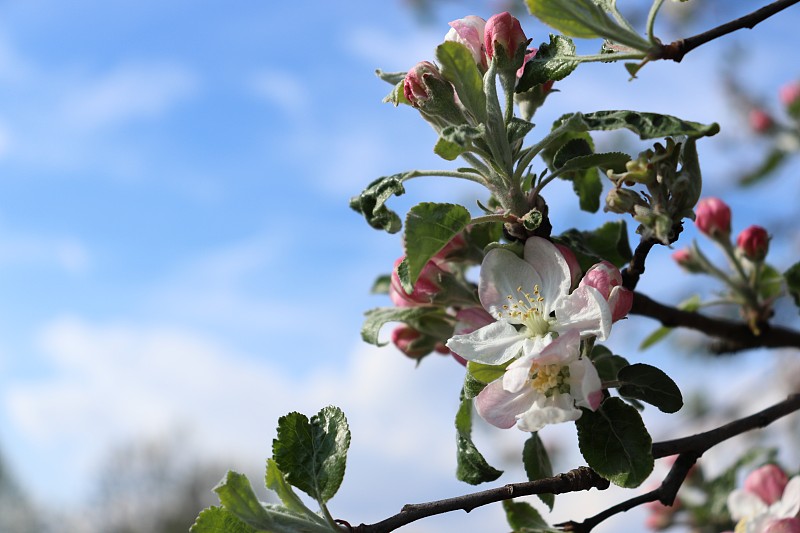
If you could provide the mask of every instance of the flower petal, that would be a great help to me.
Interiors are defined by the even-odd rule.
[[[735,521],[756,516],[765,513],[768,509],[765,503],[756,495],[737,488],[729,494],[727,501],[728,510]]]
[[[446,346],[465,359],[491,365],[498,365],[502,364],[518,355],[527,337],[519,333],[514,326],[506,321],[498,321],[478,329],[473,332],[462,335],[455,335],[447,341]]]
[[[531,366],[530,359],[523,360],[517,360],[508,367],[502,377],[503,389],[510,393],[519,393],[526,385],[528,383]],[[516,364],[521,362],[524,364]]]
[[[560,364],[564,366],[578,359],[580,346],[580,334],[578,330],[572,329],[555,338],[552,342],[542,349],[540,354],[535,357],[537,364],[541,365]]]
[[[530,237],[525,241],[524,256],[525,260],[533,266],[541,280],[539,284],[540,294],[544,299],[545,314],[549,314],[556,306],[559,300],[568,295],[571,287],[571,276],[569,266],[565,258],[552,242],[539,237]]]
[[[787,518],[797,516],[800,511],[800,476],[796,476],[790,479],[784,490],[780,501],[771,507],[770,511],[772,515],[781,518]]]
[[[584,407],[594,411],[598,408],[602,400],[602,384],[597,371],[593,363],[584,357],[575,361],[569,365],[569,369],[570,375],[568,379],[570,387],[570,394],[575,400],[577,407]]]
[[[501,249],[493,249],[487,253],[481,265],[479,287],[479,294],[480,300],[485,309],[494,317],[498,318],[502,317],[513,323],[521,323],[520,320],[508,318],[508,312],[502,307],[510,302],[514,303],[522,296],[518,289],[528,292],[532,292],[534,286],[543,284],[541,279],[533,267],[510,251]]]
[[[572,329],[580,331],[582,337],[593,335],[597,336],[599,340],[605,340],[609,334],[612,322],[611,312],[608,304],[596,288],[588,286],[576,288],[569,296],[560,300],[558,306],[555,310],[557,322],[551,328],[560,333]]]
[[[568,394],[554,394],[549,398],[543,395],[533,392],[536,395],[535,400],[528,410],[519,415],[517,425],[519,429],[528,432],[534,432],[542,429],[545,425],[577,420],[582,414],[580,410],[575,408],[572,397]]]
[[[474,402],[477,412],[485,420],[496,427],[507,429],[515,425],[518,414],[526,411],[534,400],[537,393],[531,388],[526,389],[520,394],[510,393],[504,390],[502,379],[497,379],[488,385],[479,393]]]

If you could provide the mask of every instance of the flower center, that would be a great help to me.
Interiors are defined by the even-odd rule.
[[[568,366],[563,366],[558,364],[542,365],[538,365],[533,363],[529,374],[530,386],[537,391],[547,397],[551,396],[555,393],[570,393],[570,387],[567,381],[570,374]]]
[[[539,285],[534,285],[533,294],[523,291],[521,286],[517,288],[518,296],[508,295],[509,304],[503,306],[508,318],[512,318],[520,322],[527,327],[527,332],[530,337],[538,337],[543,336],[550,330],[551,318],[545,314],[544,298],[540,294]]]

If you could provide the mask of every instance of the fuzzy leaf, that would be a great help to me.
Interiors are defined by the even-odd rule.
[[[654,113],[640,112],[624,110],[610,110],[583,114],[579,113],[564,115],[554,123],[554,128],[569,121],[571,131],[602,131],[622,129],[627,129],[637,134],[642,140],[672,136],[685,136],[697,138],[705,136],[712,136],[719,132],[719,125],[715,123],[708,125],[683,120],[673,116]]]
[[[523,463],[525,471],[529,481],[552,477],[553,475],[553,468],[548,454],[538,434],[535,431],[526,441],[523,448]],[[548,507],[552,511],[555,499],[555,494],[538,494],[538,496]]]
[[[461,102],[468,111],[476,118],[478,123],[484,123],[486,119],[486,97],[483,91],[483,81],[479,70],[471,53],[463,44],[452,41],[447,41],[436,47],[436,57],[441,67],[442,75],[451,82]]]
[[[521,93],[537,85],[550,81],[557,81],[563,79],[578,67],[579,61],[575,59],[576,55],[576,47],[570,38],[560,35],[550,34],[550,42],[541,44],[537,51],[537,54],[526,63],[522,76],[518,82],[515,92]]]
[[[471,439],[472,421],[472,400],[462,400],[455,421],[457,433],[457,467],[456,478],[473,485],[496,480],[503,472],[489,465],[477,449]]]
[[[468,210],[462,206],[453,204],[425,202],[414,206],[409,212],[406,218],[405,243],[406,260],[408,271],[408,283],[413,286],[425,266],[432,257],[449,243],[452,238],[465,229],[471,220],[471,216]]]
[[[230,512],[221,507],[209,507],[200,513],[195,523],[190,527],[190,533],[256,533],[256,530],[240,520]]]
[[[669,376],[658,368],[649,365],[637,363],[621,368],[616,379],[624,383],[618,388],[620,395],[629,398],[634,398],[649,403],[665,413],[674,413],[681,409],[683,401],[679,388]]]
[[[612,397],[605,400],[595,413],[584,408],[581,418],[576,421],[580,449],[589,466],[616,485],[626,488],[638,487],[652,472],[654,462],[651,449],[652,441],[637,410],[624,403],[621,399]]]
[[[423,333],[439,338],[448,338],[452,336],[453,326],[452,321],[445,317],[442,310],[438,307],[426,306],[418,307],[387,307],[371,309],[365,313],[365,320],[361,332],[362,339],[366,342],[378,346],[383,346],[388,343],[379,341],[379,332],[383,325],[389,322],[402,322]]]
[[[402,224],[400,218],[395,212],[390,210],[384,205],[387,200],[393,196],[399,196],[406,193],[402,183],[413,175],[413,171],[375,179],[360,195],[351,198],[349,204],[352,209],[362,214],[372,228],[385,230],[390,233],[396,233],[401,230]]]
[[[437,142],[434,148],[434,152],[444,159],[450,161],[454,160],[465,151],[469,150],[473,142],[482,138],[484,130],[482,127],[475,127],[468,125],[458,125],[456,126],[448,126],[443,129]]]
[[[305,516],[309,521],[318,523],[323,527],[327,525],[324,519],[319,515],[315,513],[306,506],[295,492],[287,481],[285,476],[279,469],[275,460],[270,458],[267,461],[265,480],[266,487],[276,493],[285,507],[290,511]]]
[[[278,422],[277,438],[273,442],[273,457],[280,471],[284,472],[287,481],[323,504],[335,495],[342,481],[345,471],[347,450],[350,443],[350,431],[344,414],[339,408],[330,406],[324,408],[309,421],[306,416],[296,412],[281,417]]]

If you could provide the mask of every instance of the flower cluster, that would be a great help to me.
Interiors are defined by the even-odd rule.
[[[481,303],[493,321],[469,333],[455,335],[446,343],[447,347],[467,360],[486,365],[505,366],[501,377],[488,384],[475,399],[476,410],[486,421],[502,429],[515,426],[524,431],[537,431],[548,424],[576,420],[581,416],[580,406],[596,411],[602,398],[602,387],[597,371],[591,361],[581,355],[581,340],[592,338],[603,340],[608,336],[613,321],[627,315],[632,301],[632,293],[622,287],[619,271],[609,263],[600,263],[589,270],[576,288],[572,290],[576,261],[567,258],[554,244],[544,238],[530,237],[525,243],[522,258],[503,248],[492,249],[485,256],[480,269],[479,295]]]
[[[736,533],[800,533],[800,475],[790,479],[777,465],[769,464],[752,471],[745,480],[743,488],[735,490],[729,495],[727,503],[732,517],[737,522]]]

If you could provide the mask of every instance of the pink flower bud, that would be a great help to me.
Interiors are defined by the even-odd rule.
[[[535,48],[529,48],[526,52],[522,66],[518,69],[516,74],[517,78],[520,78],[524,72],[525,65],[527,64],[529,60],[533,58],[536,54],[538,50]],[[552,87],[552,81],[548,82]]]
[[[445,271],[437,265],[435,261],[430,261],[424,266],[420,275],[415,284],[411,294],[407,294],[403,288],[396,269],[405,257],[401,257],[395,261],[391,276],[391,281],[389,291],[389,295],[393,303],[399,307],[413,307],[425,305],[431,305],[434,299],[441,289],[440,280]]]
[[[756,495],[769,506],[780,500],[788,481],[787,475],[777,466],[773,464],[767,464],[755,470],[748,475],[744,482],[744,490]]]
[[[696,217],[695,222],[696,227],[703,233],[716,240],[721,239],[728,239],[731,229],[731,212],[729,206],[717,197],[710,197],[700,200],[695,208]]]
[[[513,59],[519,47],[528,40],[521,27],[519,20],[514,17],[508,12],[505,12],[492,16],[486,23],[484,35],[484,41],[486,53],[489,60],[493,59],[496,45],[499,44],[503,48],[508,59]]]
[[[770,130],[774,124],[773,118],[765,111],[759,108],[754,108],[749,113],[748,118],[751,128],[757,133],[764,133]]]
[[[779,98],[782,104],[786,107],[792,107],[800,98],[800,81],[796,80],[783,86],[779,89]]]
[[[454,41],[462,44],[471,52],[476,64],[483,73],[487,70],[487,60],[483,42],[486,23],[484,19],[478,16],[470,15],[463,18],[450,22],[451,28],[445,36],[445,41]]]
[[[426,77],[434,77],[438,79],[444,79],[438,69],[433,63],[426,61],[422,61],[409,70],[404,80],[403,88],[405,97],[413,106],[418,108],[426,102],[431,99],[432,95]]]
[[[800,518],[796,517],[787,518],[779,519],[768,522],[762,531],[765,533],[800,533]]]
[[[394,345],[407,356],[413,359],[420,359],[430,353],[434,348],[434,346],[427,337],[423,336],[420,332],[408,326],[399,326],[392,331],[391,336],[391,340]]]
[[[737,238],[737,247],[746,258],[752,261],[762,261],[766,256],[768,251],[770,238],[766,230],[762,227],[755,225],[751,225],[740,233]]]
[[[575,287],[581,278],[582,272],[580,265],[573,251],[565,245],[555,243],[556,248],[557,248],[566,261],[570,271],[571,283],[571,287]]]
[[[582,286],[591,286],[598,290],[601,294],[608,302],[612,315],[612,321],[616,321],[626,316],[632,307],[633,299],[633,293],[622,286],[622,279],[620,271],[612,264],[607,261],[603,261],[592,266],[585,274],[579,285]]]
[[[687,248],[674,251],[671,256],[676,263],[690,273],[697,273],[704,272],[702,265],[698,262],[691,249]]]
[[[466,240],[463,234],[459,233],[454,236],[440,251],[436,253],[432,260],[437,263],[446,261],[448,257],[459,252],[466,244]]]

